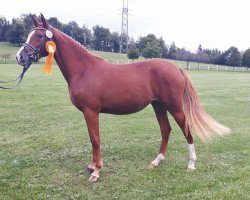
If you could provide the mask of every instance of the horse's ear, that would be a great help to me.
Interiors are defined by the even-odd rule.
[[[32,16],[32,20],[35,27],[38,27],[39,23],[35,16],[33,14]]]
[[[41,21],[44,28],[49,29],[49,24],[48,24],[46,19],[44,17],[42,13],[41,14]]]

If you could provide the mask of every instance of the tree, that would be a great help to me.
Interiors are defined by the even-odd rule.
[[[94,28],[93,26],[93,38],[94,36],[93,43],[93,47],[95,50],[104,51],[108,51],[110,49],[109,42],[110,36],[111,34],[109,29],[107,28],[102,27],[98,25],[97,24]]]
[[[139,39],[139,43],[138,41],[137,46],[143,57],[148,58],[152,58],[161,57],[164,52],[164,56],[165,55],[167,48],[163,39],[162,38],[158,39],[154,34],[149,34],[145,37],[140,37]]]
[[[178,49],[180,48],[176,48],[176,52],[172,55],[174,56],[176,60],[187,61],[195,61],[195,54],[192,53],[184,48]]]
[[[0,41],[7,41],[7,39],[6,34],[9,28],[9,23],[6,19],[5,17],[0,17]]]
[[[222,55],[221,51],[217,49],[206,49],[203,51],[205,51],[209,58],[209,62],[213,64],[220,64],[220,62],[219,62]]]
[[[165,43],[165,42],[161,36],[158,40],[159,42],[159,46],[161,47],[162,51],[162,56],[163,58],[167,58],[168,56],[168,49],[166,44]]]
[[[92,43],[93,39],[93,36],[91,30],[89,29],[88,28],[86,25],[83,25],[81,29],[82,29],[83,39],[83,43],[86,48],[91,48]]]
[[[86,33],[84,36],[85,30],[81,28],[80,28],[76,21],[71,21],[67,24],[64,24],[62,28],[62,30],[63,32],[77,41],[82,44],[84,44],[85,40]]]
[[[196,57],[195,61],[198,62],[198,66],[199,68],[199,63],[202,63],[200,62],[204,63],[208,63],[209,61],[209,57],[207,53],[206,54],[206,50],[205,52],[200,44],[198,47],[198,49],[196,53]]]
[[[169,48],[168,53],[168,57],[166,58],[173,59],[177,59],[177,52],[178,48],[176,46],[174,41],[173,41]]]
[[[61,31],[63,27],[63,25],[56,17],[52,17],[47,20],[50,25],[57,29]]]
[[[148,58],[157,58],[161,57],[162,53],[162,50],[155,41],[148,43],[146,47],[146,49],[145,47],[142,51],[142,56],[147,59]]]
[[[12,23],[9,29],[7,34],[8,40],[10,43],[15,44],[19,44],[17,45],[21,46],[21,44],[25,42],[25,38],[26,34],[25,31],[26,33],[25,27],[21,20],[19,19],[14,19],[13,18]]]
[[[203,52],[203,49],[201,43],[198,47],[197,53],[198,52]]]
[[[226,51],[224,51],[223,53],[222,51],[220,58],[218,59],[218,63],[216,64],[222,65],[226,65]]]
[[[157,39],[155,35],[153,34],[149,34],[145,37],[140,37],[139,39],[139,43],[138,41],[137,47],[141,53],[143,50],[144,49],[145,49],[148,44],[154,42],[154,41],[159,44]]]
[[[232,47],[229,48],[223,55],[223,59],[225,60],[225,64],[229,66],[241,66],[242,62],[242,57],[240,53],[237,48],[232,46]]]
[[[118,33],[116,32],[112,32],[114,33],[111,33],[109,41],[109,46],[108,44],[109,48],[109,51],[115,52],[119,52],[120,48],[120,37]]]
[[[134,45],[130,45],[128,50],[127,57],[130,59],[132,59],[132,63],[134,59],[138,59],[140,55],[140,53],[136,46]]]
[[[22,22],[25,28],[25,35],[28,35],[30,32],[34,27],[32,20],[32,16],[38,17],[34,14],[28,13],[30,14],[22,14],[20,19],[21,19]]]
[[[242,62],[243,67],[244,66],[248,66],[246,67],[250,68],[250,49],[248,49],[244,52]]]

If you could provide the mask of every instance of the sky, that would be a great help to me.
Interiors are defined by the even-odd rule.
[[[140,36],[145,36],[150,33],[154,34],[158,37],[162,37],[168,46],[174,41],[177,46],[181,48],[184,47],[191,51],[195,51],[201,43],[203,48],[217,48],[223,51],[232,46],[236,47],[242,52],[250,47],[250,0],[154,0],[128,0],[129,14],[129,35],[136,40]],[[14,18],[20,17],[21,13],[33,13],[37,15],[42,12],[46,18],[57,17],[62,23],[67,23],[74,20],[81,26],[85,25],[90,28],[96,25],[99,25],[109,29],[113,32],[115,31],[120,32],[121,24],[122,0],[72,0],[68,1],[62,0],[42,0],[38,1],[30,0],[0,0],[0,16],[4,16],[10,21]]]

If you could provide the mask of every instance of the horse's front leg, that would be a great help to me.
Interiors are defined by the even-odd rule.
[[[94,182],[99,178],[99,171],[102,167],[103,165],[101,156],[100,143],[99,124],[99,113],[94,111],[90,109],[85,109],[84,111],[84,115],[85,119],[88,129],[90,139],[92,144],[93,152],[93,158],[91,163],[89,164],[88,169],[88,170],[92,172],[90,177],[89,180],[89,181]]]

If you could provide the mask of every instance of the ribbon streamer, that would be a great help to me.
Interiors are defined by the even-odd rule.
[[[45,47],[48,53],[48,56],[44,65],[43,70],[42,68],[43,73],[48,74],[46,75],[51,75],[52,73],[52,66],[55,50],[56,52],[56,44],[52,41],[47,41],[45,45]]]

